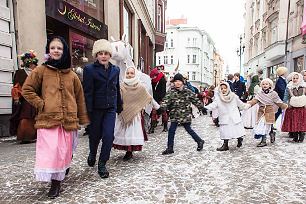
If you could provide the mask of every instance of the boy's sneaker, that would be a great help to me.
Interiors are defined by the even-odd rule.
[[[203,141],[205,140],[202,140],[199,142],[198,143],[197,151],[201,151],[203,148],[205,142]]]
[[[166,155],[173,154],[174,153],[173,148],[174,147],[168,147],[164,152],[163,150],[162,155]]]

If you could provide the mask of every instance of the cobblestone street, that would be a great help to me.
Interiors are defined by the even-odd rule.
[[[242,148],[236,148],[236,141],[230,141],[230,151],[217,153],[216,148],[221,145],[218,128],[214,126],[210,117],[206,116],[201,116],[193,121],[192,128],[205,140],[204,151],[196,152],[197,145],[182,127],[178,127],[174,149],[175,153],[167,157],[160,154],[166,148],[167,138],[167,133],[160,134],[162,128],[159,124],[154,135],[149,135],[149,140],[145,145],[142,152],[135,153],[133,159],[127,162],[122,161],[125,152],[112,149],[111,158],[107,164],[111,177],[107,179],[101,179],[97,173],[97,165],[93,168],[87,166],[88,144],[88,139],[80,133],[78,146],[74,156],[69,174],[62,183],[60,197],[53,200],[48,199],[47,195],[50,184],[35,181],[33,171],[35,160],[35,143],[21,145],[12,138],[1,138],[0,145],[1,156],[0,161],[0,203],[7,203],[137,203],[141,204],[148,203],[291,203],[306,203],[306,143],[291,143],[286,133],[277,132],[276,143],[263,148],[255,147],[259,141],[254,139],[251,134],[251,130],[248,130]]]

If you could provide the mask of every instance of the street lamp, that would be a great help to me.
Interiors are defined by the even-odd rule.
[[[239,72],[241,76],[241,61],[242,55],[244,52],[245,46],[246,45],[242,44],[243,35],[241,33],[239,36],[240,41],[240,45],[236,50],[238,57],[240,57],[240,72]]]
[[[217,78],[217,70],[218,72],[217,68],[217,64],[216,63],[214,68],[215,76],[215,88],[217,85],[217,80],[216,82]]]

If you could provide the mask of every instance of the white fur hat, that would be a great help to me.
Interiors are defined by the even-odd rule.
[[[112,46],[110,42],[104,39],[100,39],[100,40],[95,41],[93,46],[92,55],[95,59],[97,54],[97,53],[101,51],[105,51],[109,53],[110,53],[111,57],[113,56],[113,50]]]
[[[271,86],[272,88],[273,86],[273,81],[271,79],[267,78],[266,78],[261,81],[261,85],[264,83],[262,82],[266,82],[265,81],[269,83]]]

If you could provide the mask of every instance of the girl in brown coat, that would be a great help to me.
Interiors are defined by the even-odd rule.
[[[275,105],[283,109],[287,109],[287,105],[282,102],[278,95],[272,88],[273,82],[269,79],[267,78],[262,80],[261,84],[262,90],[257,94],[253,100],[248,103],[252,106],[251,107],[256,104],[259,103],[258,117],[257,122],[253,130],[253,134],[254,134],[256,139],[262,138],[261,142],[256,146],[259,147],[267,146],[266,140],[267,136],[271,130],[272,124],[276,123],[275,122],[275,113],[278,109]],[[270,137],[271,143],[274,143],[275,139],[275,135],[271,133]]]
[[[71,162],[72,152],[76,145],[76,141],[74,137],[77,137],[75,131],[80,128],[80,124],[84,124],[89,123],[86,110],[83,91],[81,83],[77,75],[70,69],[71,65],[71,59],[68,45],[62,37],[52,37],[47,43],[46,52],[49,57],[47,61],[42,65],[33,70],[26,80],[22,88],[22,94],[26,100],[38,110],[35,127],[37,129],[36,160],[34,171],[37,181],[52,181],[51,188],[47,197],[54,198],[59,195],[60,183],[65,177],[66,170],[68,170]]]

